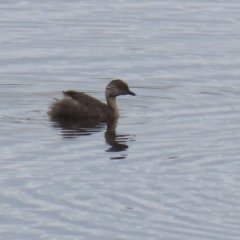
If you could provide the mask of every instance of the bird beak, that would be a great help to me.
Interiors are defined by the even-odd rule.
[[[137,95],[133,92],[129,90],[128,93],[130,95],[136,96]]]

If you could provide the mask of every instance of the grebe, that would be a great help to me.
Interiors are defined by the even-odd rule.
[[[92,118],[98,118],[102,120],[106,120],[108,119],[115,118],[115,119],[119,117],[119,111],[117,107],[116,101],[116,97],[120,95],[136,95],[134,92],[130,91],[128,86],[123,80],[117,79],[118,80],[113,80],[107,85],[105,93],[107,104],[104,103],[96,99],[89,95],[82,92],[73,91],[71,90],[63,92],[65,98],[58,100],[51,105],[48,114],[52,117],[58,117],[65,116],[69,117]]]

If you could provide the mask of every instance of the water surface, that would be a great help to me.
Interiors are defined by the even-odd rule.
[[[240,50],[239,43],[240,33],[239,2],[235,1],[163,1],[75,1],[1,1],[0,6],[1,49],[0,68],[0,134],[1,156],[0,181],[1,185],[0,202],[0,239],[150,239],[239,239],[240,233],[239,143],[240,131]],[[62,90],[73,89],[86,92],[105,102],[104,90],[109,81],[116,78],[122,78],[138,96],[124,96],[117,98],[121,116],[113,125],[93,122],[51,121],[47,115],[47,110],[54,98],[60,98]]]

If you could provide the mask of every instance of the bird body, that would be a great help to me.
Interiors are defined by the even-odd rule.
[[[104,120],[115,118],[119,118],[119,113],[116,102],[116,97],[120,95],[127,95],[125,94],[135,95],[135,93],[131,92],[128,86],[124,81],[118,79],[112,81],[107,85],[105,94],[107,102],[106,104],[91,96],[82,92],[73,91],[71,90],[63,92],[65,98],[58,100],[51,105],[48,114],[52,117],[56,117],[65,116],[69,117],[90,118],[98,118]]]

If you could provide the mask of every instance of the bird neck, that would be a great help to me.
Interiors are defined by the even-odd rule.
[[[114,117],[118,118],[119,116],[119,112],[116,102],[116,97],[109,97],[105,100],[107,100],[107,105],[112,109],[114,113]]]

